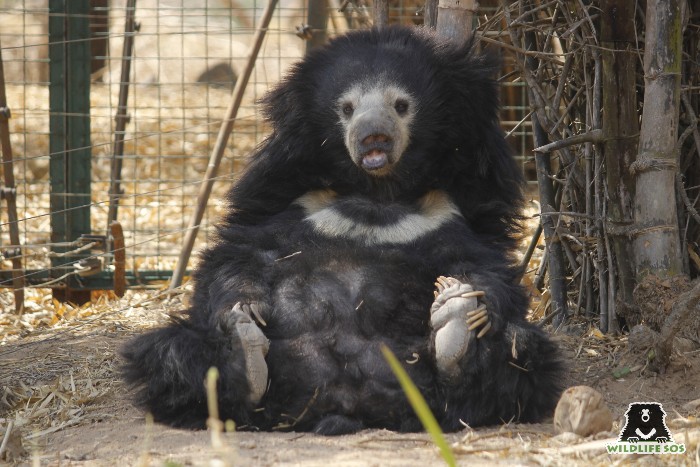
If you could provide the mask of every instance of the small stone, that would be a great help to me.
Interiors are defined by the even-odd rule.
[[[682,408],[686,411],[693,413],[697,411],[700,411],[700,399],[696,399],[683,405],[684,406]]]
[[[611,430],[613,418],[600,393],[591,387],[585,386],[574,386],[566,390],[561,397],[555,410],[554,419],[555,430],[559,433],[569,432],[586,437],[602,432]]]

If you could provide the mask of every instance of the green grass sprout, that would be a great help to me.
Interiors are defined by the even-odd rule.
[[[448,466],[452,467],[456,466],[456,461],[453,452],[444,437],[441,429],[438,423],[422,395],[400,363],[394,354],[386,345],[382,345],[381,350],[384,356],[398,380],[411,405],[422,424],[440,450],[442,456]]]

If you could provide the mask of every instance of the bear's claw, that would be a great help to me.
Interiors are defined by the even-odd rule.
[[[491,327],[491,324],[489,320],[488,313],[486,309],[486,305],[482,304],[475,310],[471,311],[467,313],[468,318],[466,321],[469,326],[468,329],[471,331],[476,329],[481,326],[484,327],[477,333],[477,338],[483,337],[488,331]]]
[[[263,326],[268,326],[262,315],[263,309],[263,305],[256,302],[252,302],[248,303],[244,302],[239,302],[235,304],[233,309],[240,311],[255,319]]]

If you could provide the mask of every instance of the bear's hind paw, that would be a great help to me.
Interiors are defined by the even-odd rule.
[[[270,342],[249,314],[243,310],[240,303],[237,303],[229,313],[230,329],[235,330],[234,336],[238,338],[245,356],[246,376],[250,389],[249,398],[254,404],[259,402],[262,398],[267,388],[268,369],[265,358],[269,350]]]
[[[435,300],[431,308],[431,325],[435,334],[435,356],[438,367],[444,374],[453,375],[458,372],[458,363],[466,352],[471,336],[470,332],[478,330],[476,337],[481,339],[491,328],[488,311],[484,304],[479,304],[478,298],[486,294],[482,291],[475,291],[471,285],[465,284],[454,278],[441,276],[437,280],[436,285]]]

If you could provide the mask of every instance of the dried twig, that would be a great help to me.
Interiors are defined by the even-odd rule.
[[[534,149],[533,152],[547,153],[570,146],[587,143],[600,143],[604,141],[603,131],[600,129],[596,129],[585,133],[575,135],[568,138],[544,145]]]
[[[7,447],[10,437],[14,424],[15,423],[11,420],[10,420],[6,429],[3,439],[2,444],[0,444],[0,460],[2,459],[5,451]]]
[[[563,261],[563,246],[557,234],[558,219],[556,225],[552,216],[546,216],[541,219],[547,247],[550,287],[555,325],[560,326],[567,315],[567,302],[565,278],[565,269]],[[547,115],[546,108],[556,111],[548,100],[548,94],[541,85],[537,75],[547,69],[536,55],[524,53],[517,60],[521,67],[523,76],[528,85],[528,95],[535,112],[532,117],[533,131],[536,145],[543,146],[547,139],[545,131],[549,132],[552,127]],[[552,173],[551,163],[548,157],[541,153],[535,155],[542,213],[554,213],[559,206],[551,179]],[[536,34],[533,30],[514,23],[511,18],[510,5],[503,1],[504,15],[507,22],[512,43],[521,45],[525,52],[535,50],[538,43]],[[520,12],[519,17],[528,18],[530,22],[536,20],[537,16],[530,2],[519,2]],[[543,277],[544,265],[542,265],[538,279]]]

